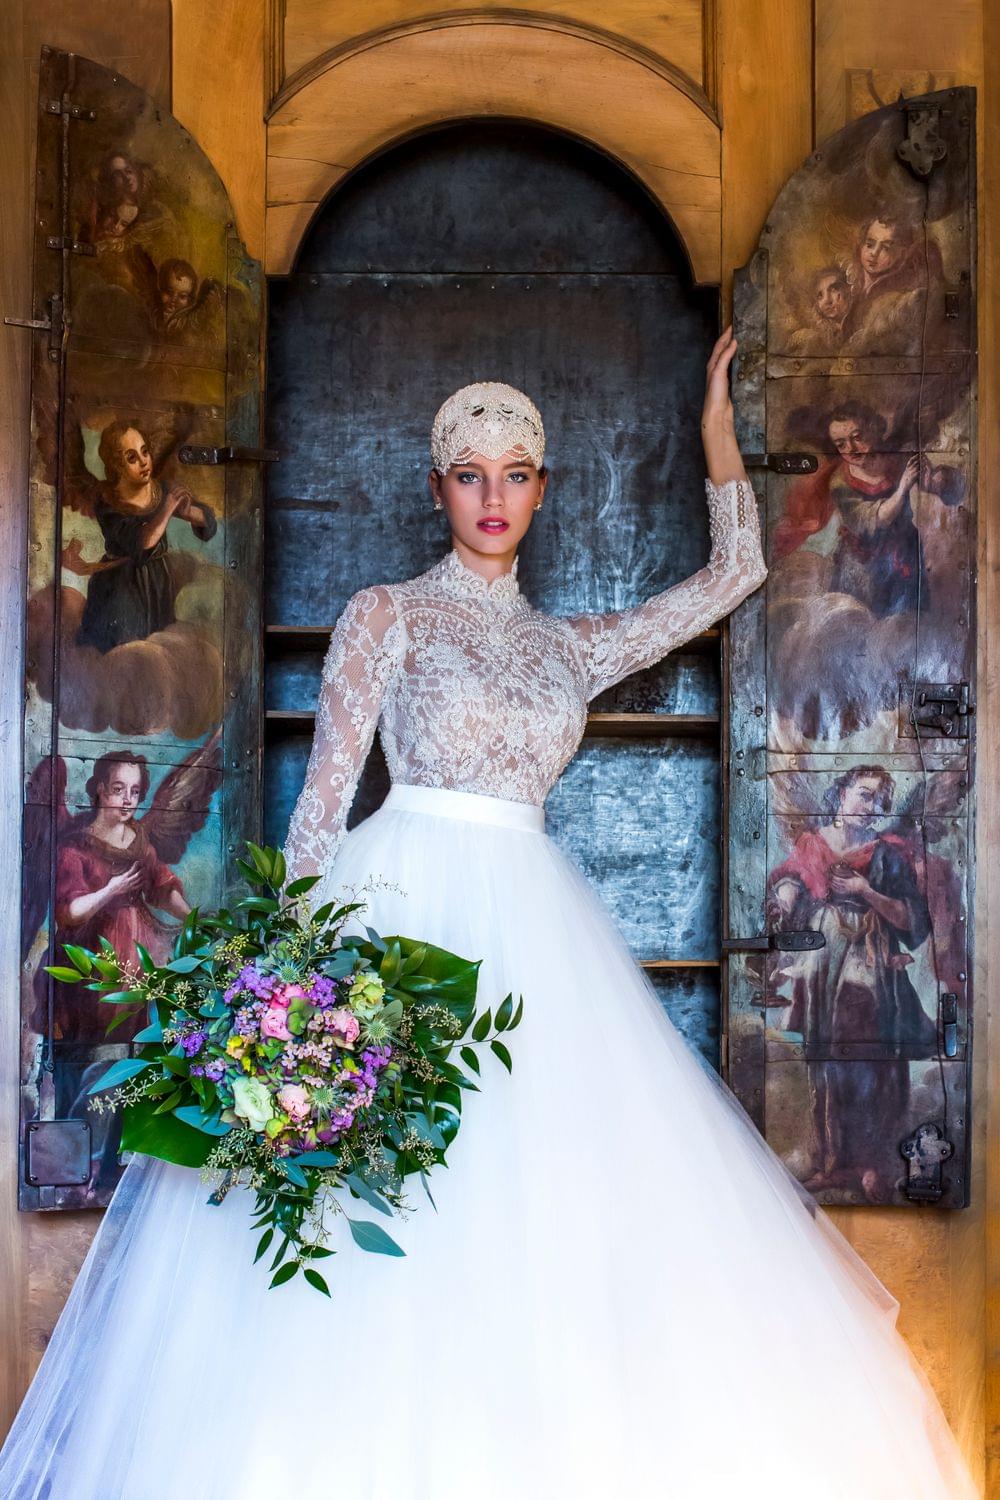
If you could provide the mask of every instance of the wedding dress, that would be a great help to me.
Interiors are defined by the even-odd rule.
[[[488,582],[452,551],[416,579],[356,592],[336,625],[325,666],[313,750],[285,849],[294,874],[320,872],[317,900],[368,886],[366,921],[382,932],[420,936],[481,962],[480,1005],[523,993],[524,1021],[512,1037],[513,1076],[488,1055],[445,1169],[392,1230],[406,1258],[362,1254],[336,1226],[328,1302],[299,1279],[271,1292],[264,1265],[251,1265],[250,1194],[234,1191],[213,1208],[196,1172],[136,1156],[129,1161],[0,1457],[0,1495],[12,1500],[544,1500],[722,1500],[953,1500],[977,1493],[931,1388],[894,1326],[898,1305],[766,1145],[726,1086],[687,1049],[594,890],[544,832],[544,797],[581,742],[589,699],[692,637],[730,610],[764,578],[755,504],[746,485],[708,486],[713,551],[705,570],[637,607],[609,615],[550,618],[529,606],[514,571]],[[394,783],[382,808],[347,832],[346,817],[377,727]]]

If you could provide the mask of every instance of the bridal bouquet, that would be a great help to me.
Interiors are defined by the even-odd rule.
[[[68,965],[48,968],[54,978],[102,991],[101,1001],[121,1008],[108,1031],[145,1007],[148,1024],[135,1038],[139,1056],[117,1060],[91,1089],[98,1110],[123,1105],[122,1148],[201,1170],[216,1205],[234,1185],[255,1190],[256,1261],[274,1247],[271,1288],[287,1282],[300,1270],[313,1288],[329,1296],[329,1287],[314,1263],[331,1255],[325,1209],[344,1215],[355,1243],[364,1250],[392,1255],[405,1253],[384,1229],[347,1211],[355,1199],[389,1217],[404,1210],[404,1179],[418,1173],[429,1196],[428,1175],[442,1162],[460,1124],[463,1092],[477,1089],[478,1048],[487,1045],[509,1071],[512,1057],[500,1035],[518,1026],[523,1008],[509,993],[495,1011],[475,1012],[479,962],[406,937],[343,935],[344,922],[363,902],[310,908],[307,897],[318,877],[287,882],[281,851],[248,844],[249,859],[236,862],[254,891],[230,910],[188,916],[175,942],[173,959],[160,967],[138,946],[139,964],[121,963],[104,938],[100,953],[65,944]]]

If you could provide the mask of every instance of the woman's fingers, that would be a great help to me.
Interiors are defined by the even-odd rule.
[[[707,373],[710,378],[720,364],[724,369],[731,360],[737,346],[737,341],[733,334],[732,325],[729,325],[718,338],[710,354],[707,366]]]

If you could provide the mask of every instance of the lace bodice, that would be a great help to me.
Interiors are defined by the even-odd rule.
[[[717,488],[706,480],[711,530],[711,555],[704,569],[637,606],[611,613],[556,617],[534,609],[520,591],[516,569],[491,581],[464,564],[455,549],[411,581],[361,589],[351,597],[336,624],[325,660],[313,744],[304,785],[290,821],[285,853],[292,877],[321,872],[336,851],[377,727],[392,781],[465,790],[539,805],[577,749],[585,730],[587,702],[625,677],[651,665],[731,611],[766,577],[756,504],[749,484],[735,480]]]

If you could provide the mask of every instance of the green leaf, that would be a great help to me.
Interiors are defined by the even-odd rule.
[[[279,911],[279,902],[273,898],[256,896],[244,898],[237,903],[237,910],[247,910],[271,914]]]
[[[287,874],[286,860],[281,850],[275,850],[272,865],[271,882],[275,888],[279,889],[284,886]]]
[[[63,949],[70,960],[85,977],[90,975],[93,965],[93,956],[84,948],[71,944],[64,944]]]
[[[285,889],[286,898],[293,899],[306,893],[318,883],[321,878],[317,875],[300,878],[290,883]]]
[[[523,996],[520,997],[513,1017],[507,1030],[513,1029],[518,1026],[522,1018],[523,1010]]]
[[[100,1003],[113,1004],[121,1004],[139,1000],[141,997],[135,990],[119,990],[100,995]]]
[[[301,1153],[288,1160],[297,1166],[334,1167],[338,1165],[339,1158],[334,1153],[324,1150],[315,1150]]]
[[[122,1131],[121,1149],[144,1154],[187,1167],[202,1167],[214,1146],[214,1141],[211,1136],[193,1129],[169,1113],[159,1116],[154,1116],[154,1101],[146,1098],[125,1108]]]
[[[322,1293],[329,1297],[330,1292],[326,1282],[320,1273],[308,1267],[304,1269],[304,1276],[307,1282]]]
[[[278,1158],[278,1162],[280,1169],[288,1179],[297,1186],[304,1188],[308,1187],[308,1180],[304,1172],[290,1160]]]
[[[82,976],[78,970],[69,968],[64,966],[45,966],[45,972],[51,975],[57,980],[61,982],[74,983],[79,982]]]
[[[479,1059],[474,1050],[470,1047],[463,1047],[460,1052],[463,1062],[474,1072],[478,1075],[481,1071]]]
[[[145,973],[155,973],[156,967],[148,951],[142,944],[136,943],[135,947],[142,967]]]
[[[504,1044],[498,1040],[495,1039],[490,1043],[491,1049],[504,1065],[509,1073],[512,1069],[512,1062],[510,1054],[508,1050]]]
[[[273,1228],[268,1228],[262,1236],[258,1244],[256,1253],[254,1257],[254,1263],[258,1262],[266,1252],[273,1238],[274,1232]]]
[[[101,1078],[88,1089],[88,1095],[113,1087],[136,1075],[149,1067],[151,1062],[147,1059],[125,1058],[116,1061]]]
[[[185,955],[174,959],[165,965],[166,969],[172,973],[187,974],[193,972],[204,964],[204,958],[194,955]]]
[[[373,1189],[356,1174],[346,1174],[344,1180],[350,1189],[360,1198],[367,1202],[378,1211],[391,1217],[393,1216],[393,1208]]]
[[[485,1010],[478,1018],[472,1030],[472,1039],[477,1042],[485,1040],[491,1028],[491,1014],[489,1010]]]
[[[133,1037],[134,1043],[150,1043],[161,1042],[163,1039],[163,1029],[159,1021],[155,1021],[147,1026]]]
[[[218,1112],[212,1115],[208,1115],[198,1106],[188,1105],[175,1108],[174,1113],[176,1118],[198,1130],[215,1137],[224,1136],[233,1128],[231,1124],[222,1121]]]
[[[269,1284],[270,1288],[274,1288],[288,1282],[297,1272],[299,1268],[299,1262],[292,1260],[283,1265],[274,1275]]]
[[[404,1256],[405,1252],[388,1234],[377,1225],[368,1221],[356,1221],[348,1218],[352,1236],[356,1244],[365,1251],[393,1256]]]
[[[509,993],[498,1008],[496,1012],[494,1024],[497,1031],[503,1031],[507,1028],[511,1018],[513,1003],[512,994]]]
[[[183,1087],[179,1087],[155,1107],[154,1114],[165,1114],[174,1110],[176,1106],[181,1104],[185,1096],[185,1091]]]

